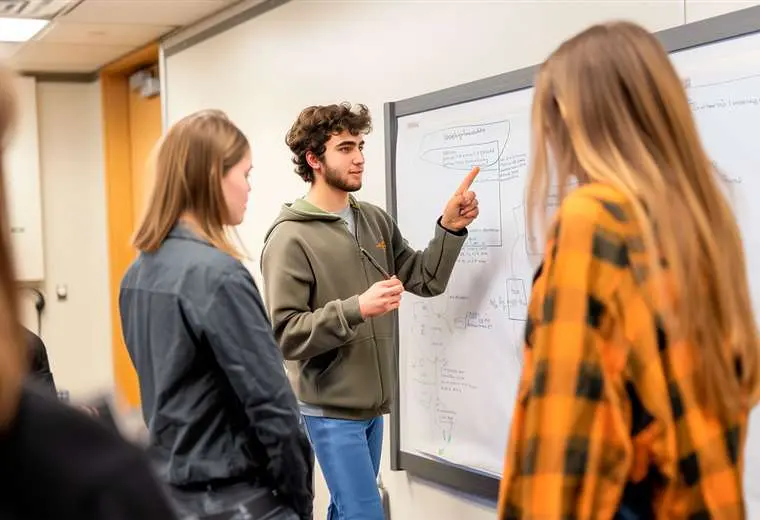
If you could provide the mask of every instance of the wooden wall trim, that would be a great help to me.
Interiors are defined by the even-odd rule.
[[[112,324],[112,347],[115,393],[119,406],[139,407],[140,401],[138,381],[124,343],[118,304],[120,281],[137,253],[131,245],[134,223],[133,171],[129,120],[129,75],[138,69],[158,62],[158,44],[153,44],[102,68],[100,75],[102,99],[103,129],[108,240],[109,274],[109,287]]]

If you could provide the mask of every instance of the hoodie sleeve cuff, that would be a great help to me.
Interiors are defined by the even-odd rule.
[[[438,227],[447,233],[451,234],[455,236],[467,236],[468,232],[468,231],[466,227],[461,229],[457,231],[448,229],[442,225],[442,216],[438,218],[437,223]]]
[[[353,327],[362,323],[365,321],[361,313],[359,302],[359,296],[357,295],[349,298],[341,302],[342,310],[345,318],[349,326]]]

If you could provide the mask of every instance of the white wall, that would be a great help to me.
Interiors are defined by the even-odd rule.
[[[38,282],[44,278],[44,265],[39,154],[39,139],[36,80],[31,77],[18,77],[16,80],[17,108],[24,117],[20,117],[15,127],[4,157],[4,168],[8,208],[8,215],[13,247],[16,281],[30,283]]]
[[[111,355],[111,326],[108,281],[107,229],[99,84],[37,83],[44,247],[45,251],[45,280],[40,287],[47,297],[42,320],[42,337],[48,349],[52,369],[58,386],[70,390],[72,399],[85,399],[96,393],[113,390]],[[24,322],[33,331],[37,325],[30,296],[27,292],[23,308]],[[55,288],[59,283],[68,287],[68,300],[57,302]]]
[[[265,231],[278,212],[281,204],[302,194],[305,188],[293,171],[283,137],[299,111],[307,105],[346,101],[367,103],[374,115],[375,132],[367,138],[365,186],[359,197],[384,206],[385,192],[383,103],[513,70],[540,62],[560,41],[592,23],[617,18],[631,19],[654,31],[685,23],[687,11],[696,18],[724,12],[731,2],[698,2],[693,0],[533,2],[386,2],[363,0],[347,2],[294,0],[282,6],[168,58],[166,65],[167,110],[169,124],[198,109],[213,107],[225,110],[251,139],[253,150],[252,204],[240,232],[257,263]],[[388,469],[388,430],[387,426],[383,466],[394,519],[440,518],[477,520],[494,518],[493,506],[475,503]],[[324,517],[328,498],[322,477],[318,478],[316,518]],[[736,2],[735,8],[746,7],[746,2]]]

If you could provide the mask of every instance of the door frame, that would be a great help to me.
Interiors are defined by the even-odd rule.
[[[101,68],[99,75],[101,91],[108,240],[109,286],[112,329],[112,350],[115,403],[120,409],[137,408],[140,403],[139,387],[136,374],[127,353],[122,332],[118,304],[120,282],[125,272],[135,257],[137,251],[130,245],[134,227],[135,210],[132,191],[133,183],[133,174],[129,120],[129,76],[140,69],[151,66],[157,66],[159,62],[159,43],[153,43]]]

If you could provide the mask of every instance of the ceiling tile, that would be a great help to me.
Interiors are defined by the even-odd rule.
[[[66,21],[84,23],[152,24],[166,26],[185,26],[230,5],[234,0],[86,0],[65,17]]]
[[[173,26],[120,24],[105,24],[73,23],[65,19],[55,23],[39,40],[48,43],[60,43],[102,45],[119,45],[140,46],[157,39],[172,30]]]
[[[122,56],[133,50],[133,46],[101,46],[74,44],[50,43],[34,41],[27,44],[9,60],[15,68],[30,71],[51,71],[84,72],[94,71],[101,66]]]
[[[17,12],[21,9],[22,16],[26,17],[50,19],[58,15],[61,11],[75,3],[78,0],[10,0],[10,4],[16,4],[16,8],[11,7],[10,12]],[[4,0],[0,0],[0,4],[4,4]]]

